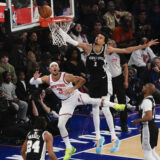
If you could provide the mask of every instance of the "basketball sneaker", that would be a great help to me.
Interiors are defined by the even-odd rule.
[[[63,159],[64,160],[69,160],[71,158],[72,154],[76,152],[76,147],[75,149],[72,145],[72,148],[66,148],[65,155]]]
[[[112,139],[112,145],[113,145],[110,151],[111,152],[117,152],[119,149],[120,144],[120,140],[118,138],[116,139]]]
[[[101,153],[103,149],[103,145],[105,141],[103,136],[101,136],[101,138],[97,140],[96,141],[96,145],[95,143],[96,147],[96,152],[97,154]]]
[[[132,112],[134,112],[136,110],[136,106],[134,106],[128,103],[127,105],[127,109],[128,109]]]
[[[125,109],[125,104],[120,104],[116,103],[115,105],[114,103],[114,108],[119,111],[124,111]]]

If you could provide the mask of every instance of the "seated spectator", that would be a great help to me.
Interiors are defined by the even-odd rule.
[[[38,37],[36,32],[32,32],[32,33],[28,35],[28,45],[27,49],[28,51],[32,51],[35,55],[38,62],[40,61],[41,55],[41,49],[40,45],[38,41]]]
[[[131,25],[132,27],[132,22],[131,17],[127,15],[128,16],[125,16],[121,17],[120,24],[120,26],[115,28],[113,32],[113,34],[112,38],[116,41],[117,45],[121,48],[124,48],[135,45],[136,41],[134,40],[132,28]]]
[[[16,75],[14,66],[12,66],[9,62],[8,63],[9,59],[8,55],[6,51],[1,51],[0,58],[0,74],[1,76],[3,72],[6,71],[10,72],[12,77],[12,81],[15,85],[17,81],[17,76]]]
[[[83,61],[82,61],[80,56],[80,52],[77,47],[70,47],[67,52],[66,55],[67,60],[65,64],[65,68],[64,66],[66,72],[79,76],[85,77],[86,75],[86,71]]]
[[[40,116],[44,116],[46,119],[48,123],[47,129],[54,135],[55,135],[60,132],[59,131],[59,130],[57,126],[58,122],[57,118],[60,116],[53,110],[53,106],[49,107],[49,103],[47,103],[45,99],[46,93],[46,91],[40,88],[38,88],[32,92],[32,98],[31,102],[32,106],[32,113],[34,117]]]
[[[8,100],[9,102],[10,100],[10,102],[14,108],[18,113],[17,118],[18,118],[20,122],[25,123],[23,122],[27,121],[27,115],[26,117],[27,113],[28,105],[25,101],[23,101],[17,98],[17,96],[15,92],[16,87],[15,86],[11,81],[11,76],[10,72],[6,71],[2,73],[3,77],[3,82],[1,86],[1,90],[3,91]]]
[[[148,17],[146,12],[140,12],[138,16],[138,18],[135,22],[135,36],[138,41],[141,40],[142,37],[146,37],[151,38],[152,34],[151,33],[151,25],[150,25]]]
[[[148,83],[153,83],[157,89],[160,89],[160,59],[159,57],[155,57],[151,62],[151,67],[150,69],[146,69],[145,71],[141,76],[141,81],[142,85],[144,85]]]
[[[137,70],[137,75],[139,78],[141,73],[142,75],[144,71],[145,71],[147,62],[150,60],[152,60],[155,56],[156,58],[156,56],[150,47],[147,47],[147,48],[134,51],[133,53],[132,51],[132,54],[129,60],[128,65],[131,66],[135,67]],[[140,44],[146,44],[148,41],[149,40],[145,37],[144,36],[141,40]]]
[[[29,98],[29,90],[28,83],[26,81],[25,77],[25,73],[22,71],[18,73],[18,80],[16,84],[16,94],[18,98],[19,99],[23,101],[24,101],[28,102]]]
[[[129,75],[128,74],[128,79],[129,83],[128,88],[126,91],[126,95],[128,96],[130,100],[129,103],[133,105],[138,106],[141,102],[143,98],[143,96],[141,92],[142,87],[141,86],[139,81],[140,81],[137,77],[137,71],[136,69],[132,67],[128,67]]]
[[[70,36],[75,40],[79,42],[88,43],[88,39],[85,33],[84,33],[82,25],[78,23],[76,23],[74,27],[71,29]],[[85,65],[86,60],[86,56],[82,53],[84,52],[82,48],[78,48],[82,54],[81,53],[81,58],[83,61]]]
[[[121,17],[129,14],[129,12],[123,11],[119,11],[115,10],[115,3],[113,1],[109,1],[107,7],[108,5],[108,10],[104,15],[103,17],[106,22],[106,26],[112,30],[113,31],[118,25],[119,27],[120,21],[120,19]]]
[[[85,79],[86,77],[86,69],[84,64],[80,57],[80,52],[77,47],[70,47],[67,52],[66,55],[67,60],[64,64],[65,73],[66,72],[71,73],[71,74],[84,77]],[[88,90],[84,84],[83,88],[80,88],[85,92],[89,91]]]

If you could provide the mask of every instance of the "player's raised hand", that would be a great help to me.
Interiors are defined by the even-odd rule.
[[[150,46],[159,44],[158,39],[153,39],[155,40],[151,40],[147,43],[147,47],[151,47]]]
[[[39,71],[36,71],[33,76],[34,77],[34,81],[35,80],[40,77],[42,73],[39,73]]]

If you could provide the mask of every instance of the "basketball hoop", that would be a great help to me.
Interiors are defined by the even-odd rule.
[[[43,27],[49,27],[50,30],[52,34],[52,41],[53,45],[58,45],[56,46],[60,47],[64,45],[68,45],[66,43],[66,41],[63,35],[60,33],[58,28],[57,25],[65,32],[68,32],[69,28],[70,30],[70,26],[72,23],[72,18],[70,17],[61,17],[45,18],[41,18],[40,16],[40,26]]]

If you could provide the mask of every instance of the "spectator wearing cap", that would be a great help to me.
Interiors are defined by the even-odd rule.
[[[1,76],[4,71],[8,71],[11,73],[12,79],[12,81],[15,85],[17,81],[17,76],[16,75],[14,66],[12,65],[8,62],[9,60],[9,59],[8,55],[6,51],[1,51],[0,60],[0,75],[1,73]]]

